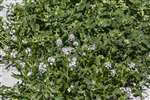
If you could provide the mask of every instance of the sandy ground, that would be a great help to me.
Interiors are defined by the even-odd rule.
[[[11,76],[13,71],[13,73],[17,71],[13,68],[12,68],[9,70],[4,69],[5,64],[4,66],[4,64],[0,64],[0,82],[1,84],[0,85],[3,85],[11,87],[15,85],[19,80],[16,79]],[[150,100],[150,89],[145,89],[147,90],[143,92],[145,93],[143,93],[145,97],[145,99],[143,100]],[[5,5],[9,5],[10,3],[21,2],[21,0],[4,0],[6,1],[2,4]],[[4,9],[0,12],[0,16],[6,17],[6,13],[7,9]],[[131,100],[141,100],[138,98],[134,98]]]

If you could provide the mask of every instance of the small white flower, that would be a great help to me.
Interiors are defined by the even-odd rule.
[[[17,64],[20,65],[21,68],[24,68],[26,64],[24,64],[26,63],[20,60],[17,60]]]
[[[16,56],[18,52],[14,49],[13,49],[10,55],[14,58],[16,58]]]
[[[48,62],[51,66],[52,65],[55,63],[55,58],[53,57],[48,57]]]
[[[112,68],[112,66],[110,62],[106,62],[105,64],[104,62],[104,66],[108,69]]]
[[[70,87],[66,90],[69,92],[71,92],[71,88]]]
[[[76,40],[75,42],[73,42],[74,47],[75,46],[79,46],[79,44]]]
[[[81,54],[84,56],[86,56],[86,53],[84,52]]]
[[[74,57],[73,56],[72,61],[76,62],[78,60],[76,59],[78,58]]]
[[[7,54],[3,51],[5,50],[0,49],[0,56],[5,56]]]
[[[123,41],[127,44],[129,44],[131,42],[127,39],[126,39]]]
[[[26,67],[25,66],[25,62],[20,62],[21,69],[22,68]]]
[[[70,68],[75,67],[76,67],[77,63],[77,58],[75,57],[71,58],[73,59],[69,59],[69,67],[72,67]]]
[[[10,50],[9,46],[5,45],[4,48],[5,51],[9,51]]]
[[[32,52],[31,48],[27,47],[29,48],[26,48],[25,53],[26,51],[26,55],[27,53],[30,57],[31,53],[31,50]]]
[[[56,41],[56,45],[59,47],[63,45],[62,39],[58,38]]]
[[[130,69],[131,69],[135,68],[136,64],[135,63],[131,63],[129,64],[128,65]]]
[[[131,92],[132,91],[130,87],[122,87],[119,89],[123,92],[130,94]]]
[[[13,30],[9,33],[12,35],[13,35],[17,32],[14,30]]]
[[[127,94],[127,95],[130,99],[134,98],[132,91],[133,90],[129,87],[121,87],[120,89],[122,92]]]
[[[88,49],[89,50],[95,50],[96,48],[96,44],[92,44],[94,45],[90,45]]]
[[[16,35],[12,35],[11,39],[14,41],[17,41],[17,39]]]
[[[74,88],[74,85],[69,86],[72,88]]]
[[[74,85],[71,85],[67,90],[68,92],[72,92],[71,91],[74,87]]]
[[[27,44],[28,43],[27,40],[22,40],[22,41],[23,44]]]
[[[6,54],[1,48],[0,50],[0,61],[4,59],[3,58]]]
[[[76,62],[70,62],[69,64],[69,68],[70,66],[71,68],[76,66]]]
[[[111,75],[114,76],[116,75],[116,70],[112,69],[114,70],[111,70]]]
[[[32,74],[32,70],[30,70],[27,75],[27,76],[31,76]]]
[[[95,80],[92,80],[92,84],[96,84]]]
[[[88,48],[89,49],[87,44],[83,44],[82,47],[83,49],[87,49]]]
[[[70,34],[68,38],[70,41],[74,41],[75,39],[75,35],[74,34]]]
[[[42,73],[47,71],[47,65],[42,62],[39,64],[39,71],[42,72]]]
[[[63,48],[62,49],[62,50],[64,54],[68,55],[75,49],[71,47],[65,47]]]

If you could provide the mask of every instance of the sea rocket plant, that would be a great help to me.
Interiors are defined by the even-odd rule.
[[[23,0],[22,4],[17,4],[10,7],[6,22],[2,22],[0,17],[0,48],[6,53],[5,57],[0,50],[0,59],[4,58],[5,62],[12,62],[12,65],[21,73],[12,75],[22,80],[21,83],[17,84],[9,90],[5,87],[0,87],[0,95],[2,94],[4,99],[29,100],[47,100],[51,99],[70,100],[127,100],[129,96],[127,92],[121,92],[120,87],[129,87],[133,96],[142,96],[142,86],[149,82],[148,76],[150,72],[150,59],[147,54],[150,48],[150,38],[149,34],[150,26],[149,24],[150,20],[149,9],[150,7],[149,0],[144,0],[140,3],[139,0],[64,0]],[[5,45],[9,46],[9,50],[5,50]]]

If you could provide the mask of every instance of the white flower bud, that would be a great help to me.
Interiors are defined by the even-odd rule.
[[[111,70],[111,75],[114,76],[116,75],[116,70],[112,69],[114,70]]]
[[[52,65],[55,63],[55,58],[53,57],[48,57],[48,62],[51,66]]]
[[[75,40],[75,35],[74,34],[70,34],[68,38],[68,40],[73,41]]]
[[[59,37],[56,41],[56,45],[59,47],[63,45],[63,43],[61,39]]]
[[[79,44],[76,40],[75,42],[73,42],[74,47],[75,46],[79,46]]]
[[[32,71],[30,70],[27,75],[27,76],[31,76],[32,75]]]

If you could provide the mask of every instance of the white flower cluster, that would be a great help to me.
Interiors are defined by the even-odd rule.
[[[13,29],[14,30],[11,30],[10,34],[13,35],[17,32]]]
[[[47,71],[47,67],[48,65],[43,63],[42,61],[39,65],[39,70],[42,74],[43,73]]]
[[[61,52],[62,51],[64,55],[69,55],[74,52],[75,48],[70,46],[64,47],[61,46],[63,46],[63,42],[61,38],[58,38],[55,43],[56,43],[57,47],[63,47],[61,48]],[[76,38],[74,34],[72,33],[68,35],[68,40],[71,44],[72,42],[72,45],[76,47],[80,45],[79,44],[76,40]],[[72,58],[67,60],[69,61],[68,66],[71,67],[71,68],[76,66],[77,64],[77,58],[75,57]],[[51,65],[55,63],[55,59],[53,57],[49,57],[48,60],[48,61]]]
[[[75,87],[72,85],[67,89],[68,92],[72,92],[70,91]]]
[[[96,50],[96,44],[92,44],[94,45],[90,45],[88,49],[89,50]]]
[[[79,46],[79,44],[76,40],[75,42],[76,38],[74,34],[69,34],[68,39],[70,42],[73,42],[73,46],[77,46],[75,47]]]
[[[130,87],[121,87],[120,89],[121,91],[126,93],[130,95],[132,90],[131,89]]]
[[[128,64],[128,65],[130,69],[134,69],[136,65],[136,64],[132,62]]]
[[[76,67],[77,63],[77,58],[75,57],[71,58],[73,59],[69,59],[69,67],[74,68],[72,67]]]
[[[120,90],[124,93],[126,93],[129,99],[130,100],[142,100],[138,97],[135,97],[132,92],[132,89],[129,87],[121,87]]]
[[[107,69],[111,69],[112,68],[112,64],[110,62],[106,62],[105,64],[104,62],[104,65]]]
[[[12,35],[11,38],[12,39],[10,40],[17,41],[17,36],[16,35]]]
[[[110,72],[113,77],[116,75],[116,69],[112,69],[112,64],[109,62],[105,62],[104,65]]]

